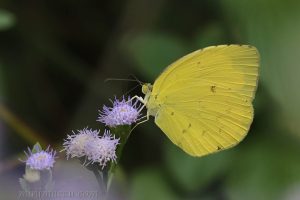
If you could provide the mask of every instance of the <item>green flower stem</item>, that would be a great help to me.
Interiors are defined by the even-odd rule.
[[[100,195],[101,193],[104,197],[106,195],[107,187],[106,189],[107,183],[107,181],[105,179],[105,172],[107,175],[107,169],[102,170],[98,164],[94,163],[95,164],[90,164],[86,166],[85,166],[88,170],[92,171],[95,176],[99,186],[100,190]],[[80,161],[82,165],[85,165],[85,159],[83,158],[79,158]]]
[[[106,191],[106,185],[103,178],[103,175],[100,170],[96,168],[98,167],[93,167],[92,171],[94,174],[99,185],[100,189],[100,194],[101,194],[105,195]]]
[[[124,126],[119,126],[112,128],[111,129],[112,133],[118,138],[121,140],[119,140],[119,144],[117,147],[116,152],[117,160],[116,158],[116,163],[112,162],[110,165],[108,172],[107,186],[107,190],[109,189],[116,167],[119,162],[122,155],[123,149],[130,135],[131,131],[131,126],[129,125],[122,125]]]

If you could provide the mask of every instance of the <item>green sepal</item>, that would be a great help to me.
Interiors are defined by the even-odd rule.
[[[42,147],[41,146],[38,141],[33,147],[32,149],[32,153],[34,154],[42,151]]]

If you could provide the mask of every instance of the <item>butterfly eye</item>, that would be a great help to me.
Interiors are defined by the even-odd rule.
[[[146,84],[142,85],[142,93],[145,94],[147,93],[147,88],[148,88]]]
[[[146,94],[152,91],[152,85],[148,83],[144,84],[142,86],[142,93],[145,94]]]

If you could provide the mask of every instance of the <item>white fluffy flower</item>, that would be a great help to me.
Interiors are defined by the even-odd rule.
[[[111,136],[110,131],[106,130],[105,129],[104,135],[100,138],[98,138],[94,140],[90,140],[90,141],[86,143],[85,150],[86,155],[89,162],[90,163],[99,163],[99,164],[103,169],[106,165],[108,161],[116,162],[116,157],[117,159],[116,152],[116,148],[119,143],[119,139],[115,139],[115,137]]]
[[[86,155],[85,150],[85,145],[90,141],[91,141],[95,140],[99,138],[98,133],[99,135],[99,130],[94,130],[86,128],[85,128],[81,130],[76,131],[78,132],[76,134],[73,130],[73,134],[72,135],[68,135],[63,145],[67,155],[67,158],[72,157],[70,158],[78,157],[78,158]]]

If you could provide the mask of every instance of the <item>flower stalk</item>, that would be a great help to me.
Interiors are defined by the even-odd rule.
[[[129,125],[123,125],[121,126],[111,127],[110,129],[118,138],[119,136],[119,144],[116,150],[116,155],[117,157],[116,162],[111,163],[108,171],[107,190],[109,190],[116,168],[116,167],[120,160],[122,155],[125,144],[126,144],[131,132],[131,126]]]

